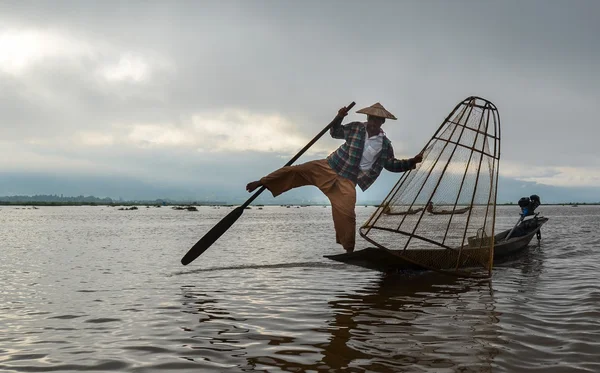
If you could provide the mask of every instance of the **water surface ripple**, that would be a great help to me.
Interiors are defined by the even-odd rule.
[[[187,249],[231,209],[200,207],[198,212],[178,211],[163,207],[124,211],[111,207],[84,207],[0,208],[0,233],[2,253],[0,268],[0,371],[12,372],[81,371],[159,372],[169,371],[374,372],[600,372],[600,232],[600,206],[541,206],[538,210],[551,219],[543,228],[541,244],[534,241],[526,253],[495,268],[491,281],[460,279],[429,272],[384,274],[329,261],[321,255],[342,252],[334,243],[330,207],[289,208],[269,206],[247,210],[237,224],[195,262],[185,268],[178,262]],[[518,207],[499,207],[497,229],[510,228],[518,219]],[[363,222],[373,211],[373,207],[357,207],[358,221]]]

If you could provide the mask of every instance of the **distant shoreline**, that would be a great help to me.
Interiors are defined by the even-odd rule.
[[[35,201],[37,202],[29,201],[0,201],[0,206],[35,206],[39,207],[46,206],[50,207],[57,206],[107,206],[111,207],[120,206],[153,206],[158,207],[165,206],[221,206],[219,207],[228,206],[234,206],[232,205],[224,204],[188,202],[167,202],[163,203],[149,202],[135,202],[127,201],[107,203],[93,202],[43,202]]]
[[[147,206],[151,207],[172,206],[194,206],[217,207],[230,207],[242,205],[238,204],[216,203],[180,202],[166,202],[162,203],[150,202],[135,202],[127,201],[107,203],[93,202],[61,202],[5,201],[0,201],[0,206],[25,206],[48,207],[73,206],[106,206],[110,207],[123,206]],[[254,207],[273,206],[282,206],[280,207],[295,206],[305,207],[312,206],[330,206],[330,204],[315,204],[285,203],[283,204],[264,204],[250,205]],[[595,206],[600,205],[600,202],[593,203],[579,202],[569,202],[567,203],[546,203],[541,206]],[[356,207],[376,207],[379,205],[370,203],[366,204],[357,203]],[[518,206],[518,204],[512,203],[498,203],[497,206]]]

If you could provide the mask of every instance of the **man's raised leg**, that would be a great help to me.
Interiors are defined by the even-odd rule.
[[[275,197],[293,188],[308,185],[314,185],[318,187],[325,183],[331,182],[331,175],[323,171],[330,170],[326,160],[317,160],[294,166],[289,166],[283,167],[258,180],[247,184],[246,188],[249,193],[263,185],[272,192],[273,196]]]

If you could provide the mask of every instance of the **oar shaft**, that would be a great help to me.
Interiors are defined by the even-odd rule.
[[[319,133],[302,149],[284,166],[290,166],[316,142],[321,137],[337,122],[341,122],[342,118],[337,116]],[[346,108],[346,112],[352,109],[356,102],[351,102]]]
[[[508,234],[504,239],[504,240],[508,240],[512,235],[514,231],[517,227],[523,220],[525,217],[525,215],[522,215],[518,221]]]
[[[259,190],[252,195],[244,204],[236,208],[220,221],[195,244],[186,254],[181,261],[183,265],[189,264],[205,251],[226,231],[230,228],[241,215],[246,207],[258,197],[266,188],[263,185]],[[290,166],[303,154],[326,132],[334,125],[337,123],[341,123],[342,118],[339,115],[332,121],[319,133],[302,149],[283,167]],[[346,112],[350,110],[355,104],[354,101],[346,107]]]
[[[251,204],[266,188],[265,186],[261,186],[259,190],[252,195],[242,206],[244,208],[245,208]]]

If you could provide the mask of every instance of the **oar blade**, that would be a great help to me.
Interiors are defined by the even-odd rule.
[[[181,260],[182,265],[187,265],[193,261],[205,251],[225,232],[231,227],[242,214],[244,210],[244,206],[239,206],[232,211],[219,222],[196,243],[186,254]]]

